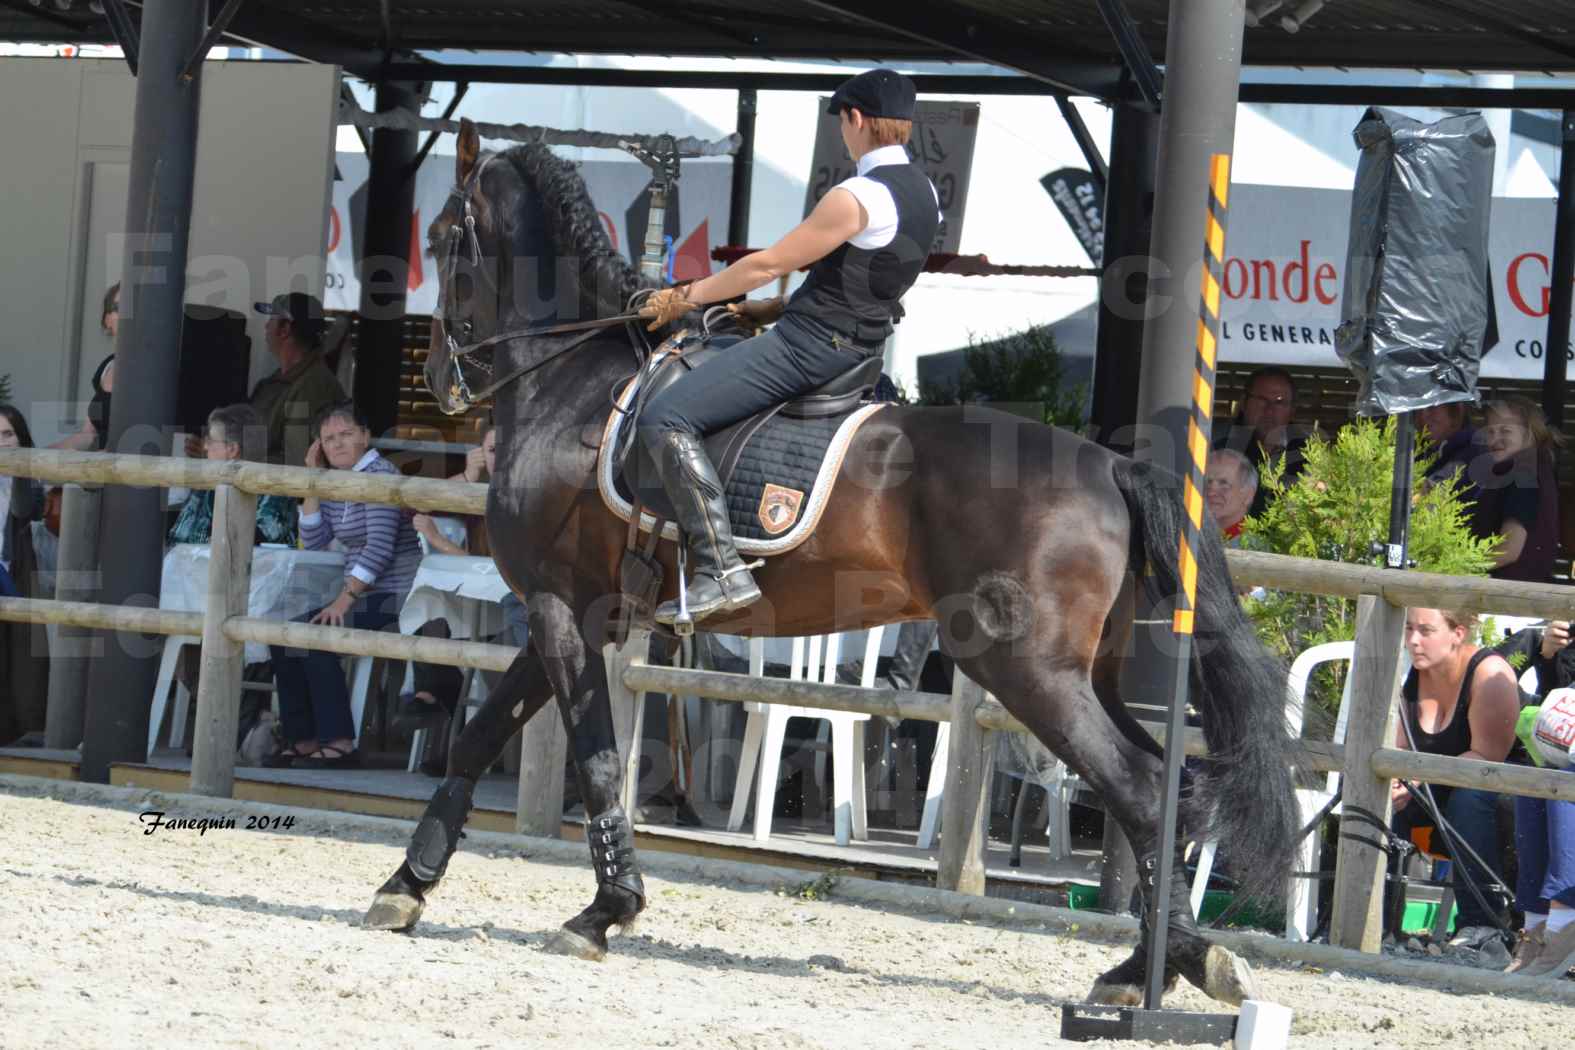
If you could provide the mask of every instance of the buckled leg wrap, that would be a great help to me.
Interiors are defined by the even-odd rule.
[[[445,780],[429,803],[407,849],[406,860],[411,872],[423,882],[434,882],[440,879],[462,836],[462,829],[472,807],[473,781],[457,776]]]
[[[631,825],[623,808],[619,805],[587,820],[586,835],[598,884],[610,883],[644,896],[643,885],[636,862]]]
[[[1199,932],[1192,911],[1184,861],[1179,848],[1173,863],[1170,884],[1170,905],[1167,917],[1167,930],[1194,936]],[[1149,926],[1150,909],[1157,882],[1157,854],[1151,852],[1139,857],[1137,862],[1141,899],[1140,929],[1146,933]]]

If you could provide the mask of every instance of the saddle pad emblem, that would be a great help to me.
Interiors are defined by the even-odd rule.
[[[764,488],[758,508],[758,519],[764,531],[771,535],[777,535],[789,529],[795,522],[805,498],[805,492],[769,483]]]

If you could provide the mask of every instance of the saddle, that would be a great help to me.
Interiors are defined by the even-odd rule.
[[[880,379],[882,359],[873,357],[853,363],[846,372],[811,392],[753,415],[705,438],[706,449],[723,484],[738,552],[746,556],[770,556],[784,553],[804,543],[819,522],[849,444],[860,425],[884,404],[866,400]],[[685,331],[659,348],[619,395],[604,432],[598,466],[598,486],[606,507],[630,525],[623,577],[625,598],[643,611],[660,587],[661,571],[653,556],[658,539],[678,540],[671,505],[649,454],[637,437],[638,412],[651,397],[695,369],[720,357],[744,337],[730,334],[705,337]]]

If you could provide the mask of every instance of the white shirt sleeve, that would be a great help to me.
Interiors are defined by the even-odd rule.
[[[895,201],[889,189],[881,183],[864,176],[855,176],[838,184],[837,188],[849,190],[864,208],[869,220],[865,228],[848,241],[853,247],[869,250],[885,247],[894,240],[899,222]],[[938,191],[931,182],[932,195],[936,198],[938,219],[944,218],[939,209]]]
[[[897,210],[894,198],[888,188],[875,180],[862,176],[855,176],[840,183],[836,187],[851,192],[863,207],[868,217],[868,223],[864,229],[848,240],[853,247],[869,250],[881,248],[890,244],[895,237],[898,224]]]

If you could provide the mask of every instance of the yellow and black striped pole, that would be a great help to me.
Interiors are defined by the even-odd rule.
[[[1216,372],[1216,355],[1220,324],[1225,234],[1230,168],[1230,155],[1217,153],[1211,157],[1208,204],[1192,399],[1192,412],[1188,428],[1187,449],[1191,457],[1184,485],[1184,508],[1186,513],[1180,544],[1179,566],[1181,589],[1173,619],[1174,633],[1190,636],[1194,630],[1197,569],[1196,553],[1201,535],[1204,504],[1204,482],[1210,445],[1211,418]]]
[[[1211,158],[1192,402],[1186,446],[1190,456],[1182,491],[1185,515],[1182,525],[1178,565],[1180,588],[1172,621],[1175,640],[1174,679],[1166,737],[1160,838],[1150,877],[1152,881],[1144,1005],[1147,1010],[1159,1010],[1163,992],[1172,878],[1176,877],[1174,853],[1183,739],[1196,611],[1197,557],[1203,530],[1204,480],[1209,452],[1217,344],[1219,329],[1230,162],[1229,154],[1214,154]]]

